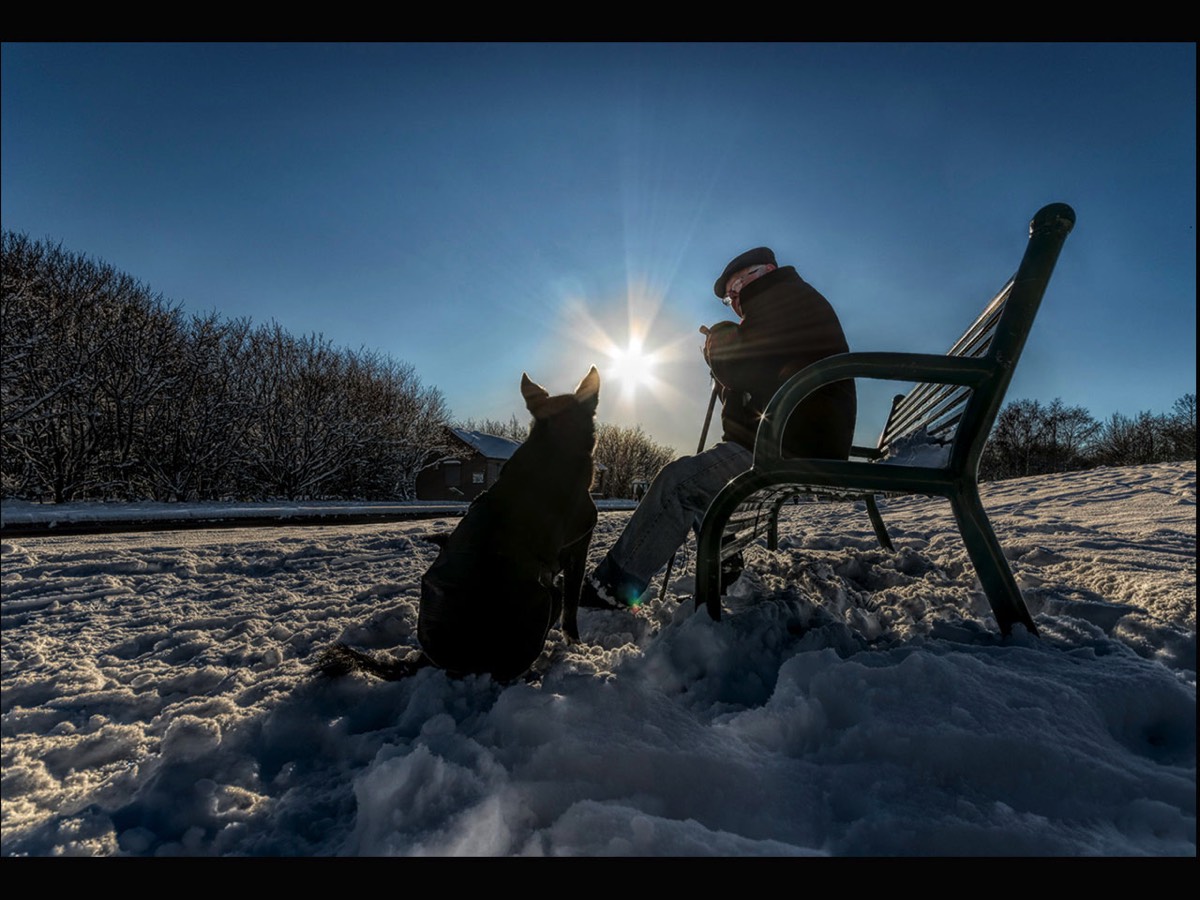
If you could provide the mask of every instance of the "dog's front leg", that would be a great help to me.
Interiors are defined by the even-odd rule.
[[[562,621],[563,631],[570,642],[580,642],[577,620],[577,614],[592,532],[591,528],[583,535],[571,544],[563,548],[560,554],[560,560],[563,570],[563,606]]]

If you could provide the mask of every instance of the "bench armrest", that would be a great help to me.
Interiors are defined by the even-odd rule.
[[[976,358],[900,352],[853,352],[831,356],[812,364],[789,378],[776,392],[765,409],[757,431],[754,452],[755,467],[782,459],[782,438],[787,421],[798,404],[807,396],[824,385],[850,378],[958,385],[976,388],[997,371],[995,363],[985,358]]]

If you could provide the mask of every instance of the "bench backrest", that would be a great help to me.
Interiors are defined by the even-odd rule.
[[[1018,270],[945,355],[982,359],[991,364],[991,375],[975,389],[959,385],[918,384],[906,394],[897,396],[878,442],[878,453],[883,456],[894,443],[924,428],[934,441],[953,444],[948,465],[955,470],[974,472],[1024,346],[1063,243],[1075,222],[1075,213],[1067,204],[1052,204],[1040,209],[1031,222],[1029,242]]]
[[[878,443],[879,450],[884,452],[895,443],[923,428],[932,439],[946,444],[952,440],[972,390],[965,386],[926,383],[917,385],[907,394],[896,395]],[[991,346],[996,326],[1006,305],[1013,283],[1011,279],[991,301],[977,319],[947,352],[948,356],[978,358],[986,355]]]

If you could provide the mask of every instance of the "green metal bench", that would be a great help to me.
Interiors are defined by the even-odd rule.
[[[881,546],[893,550],[875,498],[880,494],[917,494],[948,498],[964,542],[1002,633],[1007,635],[1018,622],[1035,635],[1037,631],[980,500],[977,476],[980,458],[1065,239],[1076,222],[1072,207],[1059,203],[1041,208],[1032,220],[1025,252],[1016,274],[987,305],[981,314],[945,355],[892,352],[854,352],[833,356],[808,367],[784,382],[766,408],[756,438],[752,468],[730,481],[710,503],[699,531],[695,602],[717,620],[721,613],[721,562],[762,537],[771,551],[777,548],[779,512],[787,501],[801,494],[823,499],[864,501]],[[849,377],[915,383],[913,390],[896,397],[876,448],[853,447],[849,460],[784,458],[781,441],[787,419],[802,399],[823,385]],[[882,462],[900,441],[920,433],[948,447],[944,463],[936,467]]]

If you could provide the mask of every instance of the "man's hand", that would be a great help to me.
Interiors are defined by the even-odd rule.
[[[719,353],[720,346],[732,340],[737,334],[737,324],[729,321],[716,322],[712,327],[701,326],[700,331],[707,336],[703,350],[705,360],[711,366],[713,353]]]

